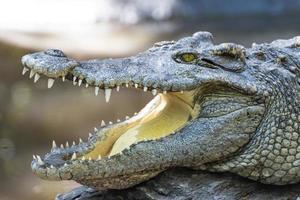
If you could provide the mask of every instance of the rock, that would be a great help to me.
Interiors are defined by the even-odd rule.
[[[149,181],[128,189],[122,190],[116,190],[96,191],[90,188],[83,186],[77,188],[68,193],[57,195],[56,200],[117,200],[115,199],[137,200],[141,199],[146,200],[152,200],[156,199],[171,200],[195,199],[216,200],[249,199],[253,200],[264,199],[297,199],[300,195],[300,184],[288,185],[282,186],[266,185],[240,177],[239,176],[227,173],[212,173],[201,171],[197,171],[181,168],[175,168],[167,171]]]

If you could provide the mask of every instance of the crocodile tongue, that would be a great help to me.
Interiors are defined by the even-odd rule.
[[[168,136],[185,125],[190,118],[194,116],[192,108],[180,95],[171,94],[159,94],[146,105],[139,113],[139,114],[120,124],[111,127],[103,140],[99,142],[93,150],[87,154],[88,157],[96,158],[99,156],[111,156],[120,153],[125,149],[130,147],[131,145],[142,141],[153,140]]]

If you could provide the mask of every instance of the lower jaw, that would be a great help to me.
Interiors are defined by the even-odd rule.
[[[119,175],[115,177],[105,178],[100,176],[89,179],[85,176],[74,177],[71,172],[74,168],[76,172],[76,165],[82,166],[90,160],[97,162],[102,162],[102,159],[109,160],[110,156],[115,156],[122,153],[123,150],[128,149],[132,145],[143,141],[156,140],[160,138],[165,137],[184,127],[186,123],[197,115],[198,110],[193,108],[193,99],[194,91],[183,93],[178,92],[174,92],[166,94],[159,94],[152,100],[136,115],[122,122],[112,125],[104,126],[89,138],[88,142],[81,142],[77,145],[75,145],[65,148],[53,147],[50,153],[46,154],[43,160],[39,158],[35,157],[32,163],[32,170],[40,177],[49,180],[66,180],[73,179],[81,183],[89,182],[94,183],[107,183],[110,179],[116,186],[119,180],[120,184],[118,187],[124,187],[121,183],[128,185],[127,175]],[[148,171],[143,171],[130,175],[130,177],[136,177],[132,184],[146,180],[160,173],[163,169]],[[96,178],[98,182],[93,179]]]
[[[102,178],[96,179],[98,178],[88,179],[84,178],[76,180],[79,183],[98,190],[113,189],[125,189],[133,186],[148,180],[156,176],[164,170],[148,170],[150,171],[145,171],[133,174],[125,175],[121,175],[116,177]]]

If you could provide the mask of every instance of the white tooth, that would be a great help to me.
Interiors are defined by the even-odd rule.
[[[38,164],[40,165],[44,165],[44,163],[39,155],[35,156],[37,157]]]
[[[97,132],[99,130],[95,127],[94,126],[94,131]]]
[[[79,79],[78,84],[78,86],[81,86],[82,82],[82,79]]]
[[[109,121],[109,124],[112,125],[114,123],[111,121]]]
[[[63,165],[66,167],[69,165],[66,163]]]
[[[64,149],[64,147],[62,143],[60,146],[61,149]]]
[[[83,156],[82,158],[83,162],[85,160],[85,156]]]
[[[182,95],[184,92],[185,91],[181,91]]]
[[[137,115],[139,113],[135,112],[134,115]]]
[[[31,69],[29,77],[32,78],[34,76],[35,72],[32,70]]]
[[[136,82],[135,87],[136,88],[138,88],[138,84]]]
[[[97,160],[101,160],[101,155],[98,155],[98,156]]]
[[[74,152],[71,158],[71,160],[75,160],[77,157],[76,153]]]
[[[75,86],[77,84],[76,79],[78,78],[74,76],[73,79],[73,85]]]
[[[79,138],[79,143],[82,143],[83,142],[81,138]]]
[[[101,123],[101,127],[105,126],[106,125],[104,120],[102,120]]]
[[[49,78],[48,81],[48,88],[50,89],[53,85],[55,80],[51,78]]]
[[[145,86],[144,88],[143,88],[144,93],[145,92],[149,89]]]
[[[167,91],[165,90],[164,89],[163,94],[167,94]]]
[[[116,91],[119,92],[120,90],[120,86],[117,86]]]
[[[126,85],[127,89],[129,86],[129,84],[127,82]]]
[[[95,95],[97,96],[99,92],[99,87],[97,85],[95,88]]]
[[[93,134],[89,133],[89,137],[92,137],[92,135]]]
[[[126,116],[125,119],[127,120],[131,117],[128,116]]]
[[[22,75],[25,75],[26,72],[30,70],[29,69],[25,67],[24,66],[22,73]]]
[[[52,149],[56,148],[57,146],[55,141],[53,139],[52,145]]]
[[[36,156],[34,155],[33,154],[33,159],[36,160]]]
[[[110,100],[111,94],[111,92],[112,90],[108,88],[106,88],[105,91],[105,100],[107,104]]]
[[[75,146],[76,144],[74,140],[72,143],[72,146]]]
[[[53,169],[55,167],[52,165],[50,165],[50,168]]]
[[[88,88],[89,86],[88,82],[87,84],[86,82],[85,87]]]
[[[155,89],[154,90],[153,88],[152,93],[154,97],[157,93],[157,90]]]
[[[62,81],[65,82],[65,76],[62,76]]]
[[[91,161],[92,159],[90,156],[88,160]]]
[[[65,148],[69,148],[69,143],[67,141],[65,146],[67,147]]]
[[[117,122],[121,122],[121,120],[119,119],[117,119]]]

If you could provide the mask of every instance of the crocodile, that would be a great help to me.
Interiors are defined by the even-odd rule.
[[[35,83],[42,75],[48,77],[48,88],[52,87],[56,79],[70,80],[75,85],[95,88],[95,95],[103,91],[106,101],[109,102],[112,92],[127,87],[138,90],[143,94],[148,91],[154,95],[153,99],[138,113],[121,121],[105,123],[103,120],[86,141],[58,146],[54,140],[52,149],[44,156],[34,155],[31,165],[34,174],[45,180],[74,180],[79,183],[98,190],[127,188],[148,180],[164,171],[175,167],[179,167],[216,172],[230,172],[265,184],[280,185],[292,184],[300,181],[300,139],[299,135],[300,109],[299,105],[300,95],[300,37],[276,40],[270,43],[254,44],[249,48],[233,43],[214,44],[212,34],[208,32],[196,32],[191,36],[175,41],[165,41],[156,43],[149,49],[130,57],[78,61],[65,55],[62,51],[55,49],[29,54],[22,57],[23,74],[29,72]]]

